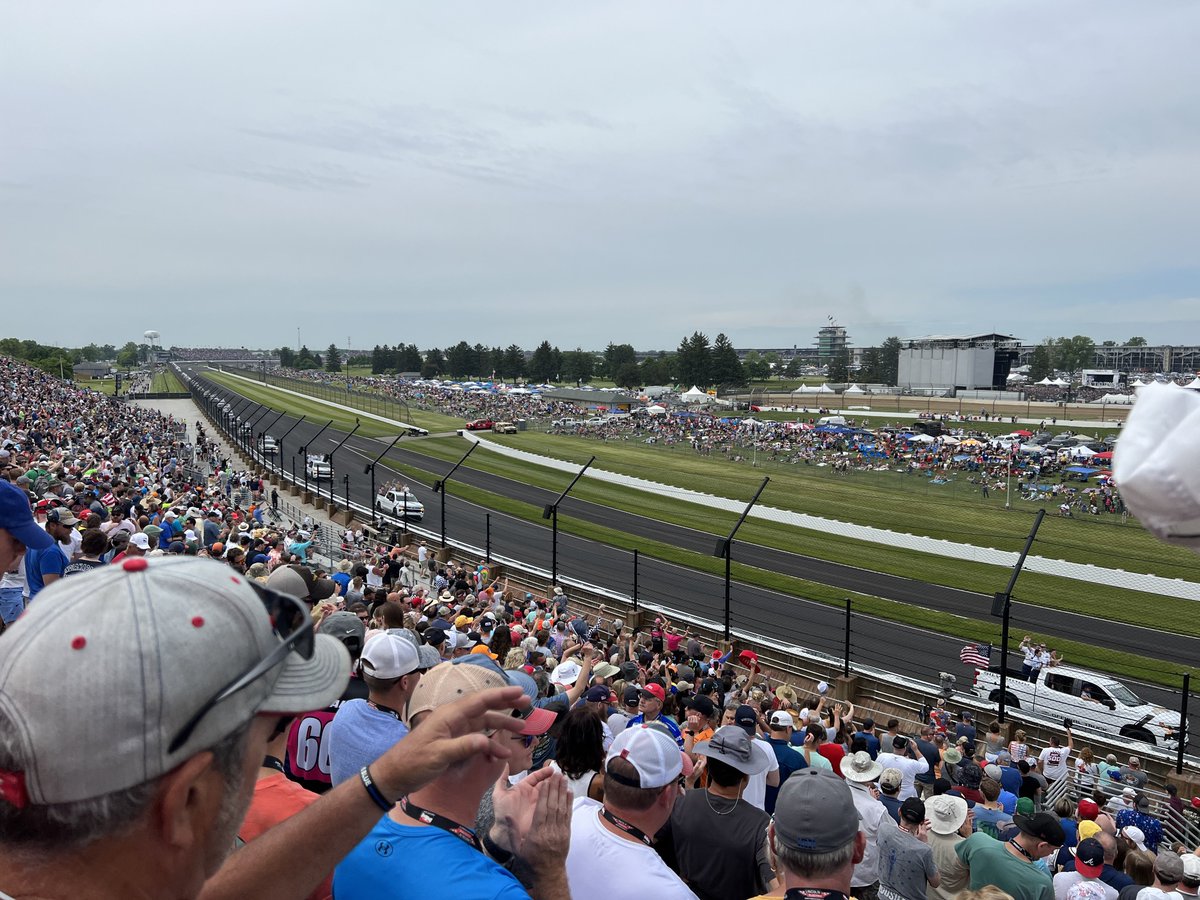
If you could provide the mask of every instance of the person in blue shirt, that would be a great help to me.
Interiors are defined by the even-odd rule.
[[[349,560],[342,560],[338,565],[338,571],[333,574],[331,578],[338,586],[338,596],[345,597],[349,585],[352,579],[350,574],[351,564]]]
[[[852,739],[862,739],[865,743],[865,749],[870,755],[872,760],[876,759],[881,749],[881,743],[875,732],[875,723],[873,718],[868,718],[863,721],[863,726],[861,730],[853,734]]]
[[[78,521],[67,509],[57,508],[49,512],[44,530],[54,538],[54,544],[46,549],[27,549],[25,557],[26,578],[29,591],[29,599],[31,602],[42,589],[62,577],[70,560],[62,548],[61,543],[70,541],[72,530]]]
[[[626,727],[657,722],[661,722],[667,729],[682,750],[684,744],[682,732],[678,724],[669,717],[662,714],[662,710],[666,699],[666,693],[663,686],[655,682],[651,682],[639,689],[639,713],[630,720]]]

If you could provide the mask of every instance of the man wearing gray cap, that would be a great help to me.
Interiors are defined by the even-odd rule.
[[[855,865],[862,860],[866,841],[859,827],[859,817],[847,784],[831,772],[808,767],[795,773],[780,788],[773,820],[768,830],[768,841],[775,864],[778,886],[768,897],[800,896],[832,900],[848,900],[851,894],[851,882]]]
[[[671,841],[675,852],[676,870],[702,900],[751,896],[770,889],[775,881],[766,840],[766,830],[771,818],[764,812],[741,798],[750,776],[765,771],[766,761],[752,751],[751,738],[737,724],[718,728],[710,739],[694,744],[694,753],[701,758],[709,777],[708,788],[689,791],[676,800],[669,822]]]
[[[338,640],[314,633],[308,610],[294,598],[261,588],[212,561],[176,556],[155,560],[132,559],[55,583],[0,640],[0,888],[13,896],[163,897],[175,900],[300,897],[312,891],[396,799],[417,789],[455,763],[484,752],[511,755],[481,732],[520,727],[510,710],[526,703],[517,688],[479,692],[435,712],[395,750],[226,859],[252,795],[268,739],[280,717],[327,705],[340,694],[347,677],[348,655]]]

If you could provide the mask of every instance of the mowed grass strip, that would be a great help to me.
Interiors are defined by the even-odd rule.
[[[152,379],[150,387],[150,393],[187,393],[188,391],[185,386],[171,370],[163,370],[155,374]]]
[[[966,472],[956,473],[951,484],[934,486],[927,477],[891,471],[834,474],[830,467],[776,462],[760,451],[753,467],[745,450],[746,460],[738,464],[717,454],[702,456],[686,445],[666,445],[527,432],[494,437],[500,443],[581,465],[594,453],[597,468],[647,479],[663,484],[733,498],[750,498],[765,474],[772,478],[760,502],[765,505],[851,523],[1010,551],[1020,551],[1040,503],[1021,500],[1015,487],[1011,510],[1005,510],[1002,491],[985,500]],[[1188,550],[1160,543],[1131,518],[1125,525],[1113,514],[1066,519],[1056,515],[1057,501],[1044,501],[1050,513],[1041,526],[1034,553],[1040,556],[1200,582],[1200,560]]]
[[[1000,625],[993,619],[977,620],[834,587],[734,562],[731,567],[731,576],[740,583],[750,583],[786,594],[841,608],[850,596],[854,615],[870,616],[974,641],[1000,642]],[[1053,646],[1077,665],[1178,689],[1180,667],[1165,667],[1161,661],[1130,653],[1099,648],[1091,644],[1021,630]],[[705,554],[699,554],[560,514],[558,521],[560,531],[630,551],[637,549],[642,555],[714,575],[724,575],[724,561]],[[450,494],[495,512],[506,514],[550,529],[541,517],[541,508],[451,480],[445,484]],[[431,485],[435,477],[421,469],[388,459],[388,465],[415,483]],[[614,573],[614,587],[620,591],[626,574]],[[502,556],[513,552],[511,548],[493,548]],[[886,668],[874,657],[868,663],[878,668]],[[740,611],[734,608],[734,624],[739,622]],[[1200,675],[1200,669],[1191,669],[1194,678]],[[480,449],[467,462],[474,461]]]
[[[739,530],[738,541],[985,595],[978,614],[981,621],[989,620],[990,595],[1007,583],[1008,569],[850,539],[751,518]],[[1021,576],[1018,593],[1025,603],[1189,635],[1200,635],[1195,602],[1025,571]],[[718,536],[727,534],[738,514],[714,509],[691,502],[649,495],[638,490],[585,477],[572,490],[572,497]],[[468,457],[464,466],[555,492],[561,491],[570,480],[570,474],[520,461],[489,451],[485,445]],[[467,443],[459,438],[428,438],[406,444],[404,449],[445,461],[456,461],[466,451]]]

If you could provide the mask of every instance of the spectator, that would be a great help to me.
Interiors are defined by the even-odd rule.
[[[1017,792],[1020,788],[1020,778],[1019,771],[1009,766],[1003,766],[998,763],[992,763],[984,767],[985,776],[997,782],[999,789],[996,799],[1005,813],[1010,816],[1013,814],[1018,797]]]
[[[927,724],[922,726],[918,737],[915,742],[920,757],[926,760],[929,767],[925,772],[915,775],[914,784],[919,797],[931,796],[933,784],[936,777],[941,760],[941,756],[934,739],[934,729],[932,725]]]
[[[19,488],[6,481],[0,481],[0,571],[7,571],[28,549],[41,550],[51,546],[52,538],[47,531],[39,527],[33,517],[28,496]]]
[[[1082,822],[1078,833],[1081,839],[1091,837],[1099,841],[1104,850],[1104,868],[1099,877],[1101,881],[1119,891],[1134,883],[1132,878],[1114,865],[1119,851],[1118,840],[1113,834],[1100,830],[1097,822]],[[1063,864],[1063,871],[1075,871],[1075,857],[1068,854],[1069,858]]]
[[[605,751],[601,717],[589,703],[571,710],[563,717],[555,749],[555,760],[549,764],[566,777],[568,788],[573,798],[590,797],[598,802],[603,800],[602,786],[603,779],[598,777],[604,765]]]
[[[519,691],[476,693],[431,715],[410,737],[404,751],[391,750],[371,767],[367,780],[335,789],[222,863],[240,825],[266,742],[279,717],[329,703],[341,693],[347,662],[345,650],[324,635],[313,636],[307,611],[290,599],[261,594],[223,566],[182,556],[108,566],[46,589],[45,602],[34,606],[3,638],[24,652],[5,654],[0,669],[0,768],[5,774],[0,811],[0,854],[5,860],[5,890],[17,896],[109,896],[232,897],[303,896],[313,891],[346,849],[380,819],[375,797],[407,795],[461,760],[477,758],[486,746],[483,728],[512,729],[509,713]],[[47,667],[73,673],[74,688],[47,701]],[[100,743],[88,737],[102,720],[108,738]],[[156,692],[146,693],[146,672],[156,673]]]
[[[1029,749],[1026,739],[1026,734],[1023,729],[1017,729],[1014,733],[1013,739],[1009,744],[1008,751],[1010,759],[1014,765],[1027,758]]]
[[[778,765],[779,786],[767,785],[765,797],[765,812],[773,813],[779,788],[791,774],[807,767],[807,763],[803,755],[792,746],[790,741],[794,723],[790,713],[784,710],[776,710],[769,715],[769,733],[765,740],[774,754]]]
[[[80,554],[79,558],[67,564],[63,573],[64,577],[80,574],[106,564],[100,558],[108,550],[108,539],[100,529],[89,529],[81,535]]]
[[[892,752],[879,753],[878,760],[885,769],[896,769],[900,771],[903,779],[898,797],[902,801],[916,796],[915,777],[929,770],[929,762],[919,753],[916,743],[910,738],[898,735],[892,740]]]
[[[962,798],[945,795],[929,797],[925,804],[927,817],[929,821],[929,845],[933,855],[933,860],[940,876],[940,884],[930,887],[927,893],[928,900],[954,900],[963,891],[968,890],[970,873],[965,864],[957,857],[956,846],[972,834],[973,825],[971,812]]]
[[[1141,890],[1155,884],[1155,856],[1145,851],[1131,850],[1126,852],[1123,867],[1124,874],[1133,882],[1120,890],[1118,896],[1122,896],[1129,900],[1135,900]]]
[[[879,786],[880,794],[879,800],[895,824],[899,824],[899,811],[902,801],[898,796],[903,783],[903,773],[897,768],[886,768],[881,771],[879,779]]]
[[[484,792],[492,786],[495,823],[487,837],[490,844],[528,864],[540,896],[570,896],[563,864],[569,833],[566,825],[570,799],[563,776],[546,768],[513,785],[508,784],[505,742],[512,740],[508,732],[488,731],[486,752],[477,752],[418,789],[405,794],[343,860],[334,874],[334,894],[342,898],[396,896],[401,887],[409,898],[444,897],[447,885],[452,885],[455,898],[527,898],[527,892],[510,872],[481,852],[481,838],[466,823],[474,824]],[[401,752],[427,719],[454,705],[455,698],[510,684],[503,671],[485,656],[475,655],[435,666],[414,687],[406,716],[413,733],[397,745]],[[524,733],[535,733],[547,723],[524,719]],[[436,865],[437,879],[429,879],[429,866]],[[363,651],[370,654],[374,641]]]
[[[1185,897],[1194,897],[1200,895],[1200,857],[1192,853],[1186,853],[1181,856],[1183,871],[1182,879],[1177,892]]]
[[[1002,793],[1001,784],[991,777],[985,777],[980,784],[979,790],[983,798],[982,802],[976,803],[973,808],[974,828],[998,838],[1001,832],[1009,827],[1013,822],[1011,814],[1005,808],[999,799]],[[1011,795],[1014,810],[1017,799]]]
[[[656,682],[649,682],[644,687],[640,688],[638,714],[629,721],[627,727],[661,721],[675,739],[680,748],[684,747],[683,735],[678,725],[668,716],[663,716],[663,709],[666,698],[666,692],[662,685]]]
[[[876,900],[878,893],[878,835],[882,827],[890,827],[888,811],[880,801],[875,783],[884,769],[864,749],[843,757],[842,776],[851,788],[851,796],[861,824],[860,828],[865,840],[862,859],[855,865],[852,878],[853,896],[859,900]]]
[[[1104,865],[1104,850],[1102,845],[1095,837],[1082,840],[1071,852],[1075,862],[1074,870],[1060,872],[1053,877],[1055,900],[1066,900],[1068,891],[1077,884],[1094,883],[1103,894],[1102,900],[1116,900],[1118,893],[1116,889],[1100,880]]]
[[[1057,735],[1052,733],[1048,738],[1049,746],[1042,750],[1039,759],[1039,765],[1042,775],[1050,785],[1067,775],[1070,770],[1070,755],[1073,748],[1073,737],[1070,727],[1066,727],[1067,741],[1066,748],[1061,747]]]
[[[1175,894],[1184,876],[1184,865],[1180,855],[1168,850],[1161,850],[1155,856],[1154,872],[1155,880],[1152,886],[1144,888],[1138,892],[1137,897],[1141,900],[1178,900],[1169,896]]]
[[[353,699],[341,706],[328,726],[324,737],[328,741],[331,783],[335,786],[351,778],[408,734],[404,712],[421,678],[419,654],[413,643],[396,634],[385,632],[374,637],[364,645],[360,661],[360,674],[368,689],[366,700]]]
[[[1017,900],[1052,900],[1054,892],[1050,876],[1036,866],[1037,861],[1057,851],[1062,845],[1065,836],[1056,818],[1051,813],[1037,813],[1031,816],[1017,815],[1014,820],[1020,832],[1006,843],[978,831],[957,846],[956,853],[970,870],[970,883],[973,890],[989,885],[997,886]]]
[[[744,898],[760,894],[773,886],[774,874],[769,857],[766,837],[770,816],[740,798],[751,776],[762,770],[764,762],[752,749],[753,740],[737,725],[719,728],[709,740],[697,744],[696,753],[705,760],[704,767],[709,779],[708,787],[687,792],[677,799],[670,820],[670,830],[678,872],[702,900],[723,900],[736,897]]]
[[[62,577],[71,558],[63,548],[63,542],[69,542],[74,528],[78,521],[67,509],[57,508],[48,512],[44,530],[54,539],[54,544],[44,549],[28,547],[25,554],[25,568],[28,602],[32,602],[41,591]]]
[[[733,723],[742,728],[751,739],[752,752],[766,764],[761,768],[756,767],[755,773],[751,775],[742,798],[755,807],[765,810],[766,791],[768,787],[778,787],[780,774],[778,761],[770,746],[763,740],[758,740],[758,718],[753,708],[747,705],[741,705],[736,708]]]
[[[875,731],[875,723],[873,718],[868,717],[863,722],[863,726],[861,730],[853,734],[852,739],[861,739],[865,741],[867,750],[873,760],[877,758],[881,750],[881,742]]]
[[[977,732],[974,724],[972,712],[963,710],[959,715],[960,720],[955,729],[956,744],[960,745],[961,750],[966,758],[974,758]],[[966,738],[965,747],[961,746],[962,738]]]
[[[699,694],[687,703],[686,726],[683,730],[684,743],[682,748],[689,753],[693,753],[693,749],[696,744],[710,739],[714,732],[714,720],[716,713],[715,705],[709,697]]]
[[[847,783],[831,773],[809,767],[789,779],[778,797],[775,816],[768,830],[768,840],[776,866],[778,886],[768,897],[810,897],[851,896],[854,867],[862,861],[866,840],[860,828],[858,813]]]
[[[1127,765],[1120,767],[1120,779],[1123,784],[1130,785],[1139,790],[1144,788],[1148,780],[1148,774],[1141,768],[1140,759],[1136,756],[1130,756]]]
[[[928,890],[940,885],[940,877],[929,846],[925,804],[914,796],[903,801],[900,810],[900,820],[897,828],[884,830],[878,835],[880,885],[879,896],[882,900],[925,900]]]
[[[605,762],[603,806],[587,798],[574,801],[566,866],[571,889],[558,895],[573,900],[693,900],[697,896],[669,869],[652,847],[652,838],[668,821],[680,792],[685,756],[671,736],[647,725],[632,723],[615,738]]]

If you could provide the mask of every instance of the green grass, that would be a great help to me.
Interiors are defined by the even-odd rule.
[[[186,393],[188,392],[186,387],[171,370],[163,370],[153,375],[149,391],[151,393]]]
[[[983,640],[999,644],[1001,627],[990,618],[974,619],[854,592],[734,562],[730,573],[735,580],[841,608],[849,595],[855,615],[867,615],[976,641]],[[1057,636],[1033,634],[1035,638],[1044,640],[1065,655],[1072,664],[1178,688],[1177,667],[1167,668],[1159,661],[1136,654],[1099,648],[1087,642],[1064,640]],[[565,515],[559,515],[559,531],[627,550],[638,549],[640,554],[715,575],[722,575],[724,563],[718,559],[624,533]],[[491,510],[544,526],[541,508],[453,481],[447,483],[448,493]],[[390,460],[388,464],[413,482],[431,484],[432,476],[417,468]],[[472,455],[467,464],[476,460],[481,450]],[[421,448],[427,447],[433,441],[421,441]],[[736,628],[738,611],[735,606],[733,613]],[[1192,668],[1193,677],[1200,675],[1200,670]],[[1021,628],[1021,634],[1033,633]]]
[[[750,518],[741,528],[737,540],[870,570],[990,595],[1006,583],[1007,569],[953,558],[920,553]],[[1040,606],[1074,612],[1084,611],[1095,617],[1200,636],[1200,623],[1195,619],[1195,602],[1025,571],[1021,576],[1016,594],[1023,601]],[[734,513],[716,510],[694,503],[648,495],[638,490],[585,478],[572,489],[572,497],[690,528],[716,536],[727,534],[738,516]],[[570,474],[518,461],[480,448],[463,465],[557,492],[569,482]],[[406,449],[446,461],[458,460],[465,448],[465,442],[456,438],[432,438],[409,444]],[[765,492],[763,502],[772,502]]]

